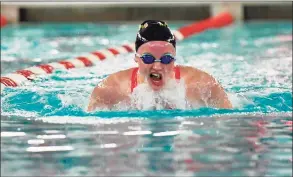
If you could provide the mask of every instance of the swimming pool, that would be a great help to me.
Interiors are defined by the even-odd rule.
[[[17,88],[6,88],[1,95],[1,175],[82,175],[95,176],[99,175],[114,176],[119,175],[132,176],[136,175],[189,176],[292,176],[292,81],[292,40],[283,37],[292,35],[292,22],[251,22],[242,24],[237,24],[221,29],[208,31],[184,40],[178,44],[178,63],[197,67],[211,73],[225,87],[234,106],[234,110],[221,110],[208,108],[168,110],[129,110],[124,106],[115,111],[104,110],[91,113],[85,112],[89,96],[94,86],[109,74],[119,70],[134,66],[133,54],[126,54],[101,62],[98,66],[64,71],[57,71],[50,75],[45,75],[34,81]],[[1,30],[1,72],[4,74],[41,63],[46,63],[89,53],[95,50],[134,41],[137,28],[136,24],[29,24],[18,26],[7,26]],[[168,22],[175,29],[185,24]]]

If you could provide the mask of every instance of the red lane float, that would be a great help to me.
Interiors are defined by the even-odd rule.
[[[220,28],[228,25],[232,23],[233,23],[234,19],[232,15],[229,13],[223,13],[213,17],[209,18],[187,26],[180,28],[179,31],[182,34],[178,34],[178,32],[174,32],[175,36],[177,33],[177,39],[181,40],[190,36],[197,34],[206,30],[216,28]]]
[[[7,23],[7,20],[4,16],[0,15],[0,27],[4,27]]]
[[[1,86],[1,90],[7,86],[12,87],[16,87],[20,85],[24,82],[28,80],[33,80],[37,75],[44,74],[49,74],[58,69],[67,69],[88,67],[96,65],[99,62],[106,59],[114,57],[120,54],[131,53],[135,51],[135,47],[134,43],[130,44],[125,44],[121,46],[95,51],[88,54],[84,56],[80,56],[76,58],[62,61],[55,62],[47,64],[43,64],[20,70],[14,73],[6,75],[0,78]],[[223,13],[216,16],[197,22],[191,24],[180,28],[180,29],[173,31],[174,34],[177,40],[180,41],[193,35],[204,31],[208,29],[217,28],[223,27],[233,23],[234,19],[230,13]]]

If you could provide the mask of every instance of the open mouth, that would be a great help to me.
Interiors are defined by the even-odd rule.
[[[156,81],[162,80],[162,74],[156,73],[151,73],[150,76],[150,78]]]

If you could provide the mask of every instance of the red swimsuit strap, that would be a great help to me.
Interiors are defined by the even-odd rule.
[[[175,74],[175,78],[176,80],[180,80],[180,70],[179,66],[175,66],[174,69]]]
[[[137,85],[137,77],[138,67],[137,67],[133,69],[131,77],[131,93],[132,93],[134,89]],[[180,80],[180,70],[179,66],[175,66],[177,67],[174,67],[175,77],[176,80]]]
[[[133,90],[137,85],[137,77],[138,67],[136,68],[134,68],[132,72],[131,79],[131,92],[132,94]]]

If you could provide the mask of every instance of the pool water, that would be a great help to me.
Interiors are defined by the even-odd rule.
[[[123,107],[113,110],[100,110],[90,113],[85,112],[91,91],[101,80],[111,73],[134,66],[133,54],[126,54],[103,61],[99,65],[89,68],[74,69],[66,71],[59,70],[50,75],[44,75],[35,80],[17,88],[6,88],[1,94],[1,175],[7,176],[16,175],[44,175],[119,176],[292,176],[292,27],[292,22],[257,22],[237,23],[225,28],[207,31],[179,42],[177,49],[177,62],[204,70],[214,76],[226,90],[234,107],[230,110],[209,108],[164,110],[134,110]],[[137,30],[137,24],[24,24],[19,26],[7,26],[1,30],[1,75],[41,63],[46,63],[76,57],[93,51],[134,41]],[[186,23],[169,23],[172,29],[177,29]]]

